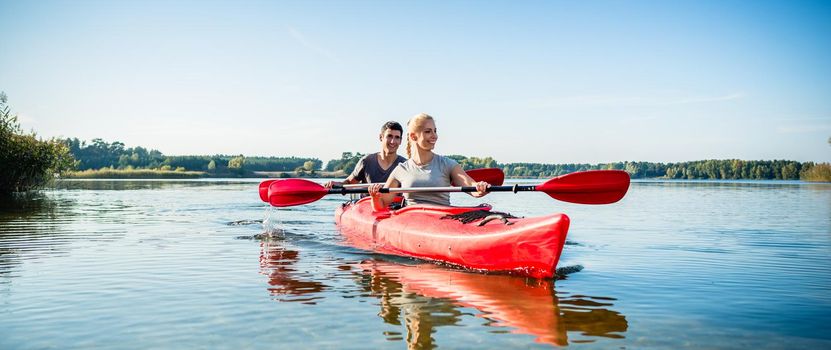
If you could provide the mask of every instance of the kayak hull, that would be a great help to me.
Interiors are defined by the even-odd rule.
[[[337,226],[348,244],[363,249],[388,254],[411,257],[445,263],[471,269],[492,272],[502,272],[536,278],[553,278],[564,245],[570,220],[565,214],[554,214],[540,217],[491,220],[479,227],[481,220],[466,224],[454,219],[441,219],[447,215],[458,214],[473,210],[489,210],[491,207],[447,207],[414,205],[399,210],[378,212],[374,211],[369,197],[356,202],[345,204],[336,211],[335,218]]]

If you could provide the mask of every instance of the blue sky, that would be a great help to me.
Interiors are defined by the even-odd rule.
[[[378,127],[387,120],[405,121],[423,111],[436,117],[440,137],[437,153],[495,157],[499,162],[592,163],[633,160],[662,162],[729,158],[831,161],[831,2],[787,1],[412,1],[134,1],[0,1],[0,86],[23,125],[44,137],[102,138],[157,149],[166,154],[231,154],[317,157],[327,162],[344,151],[376,152]]]

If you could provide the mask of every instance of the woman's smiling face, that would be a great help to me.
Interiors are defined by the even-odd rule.
[[[433,120],[426,120],[423,124],[421,129],[416,132],[411,133],[411,139],[412,137],[420,149],[431,150],[434,148],[438,138],[437,131],[435,124]]]

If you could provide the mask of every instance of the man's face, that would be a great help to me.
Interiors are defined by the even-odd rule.
[[[380,135],[380,139],[383,145],[384,150],[390,153],[396,153],[398,148],[400,145],[402,140],[401,137],[401,132],[396,130],[387,129]]]

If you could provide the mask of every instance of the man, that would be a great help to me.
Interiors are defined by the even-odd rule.
[[[376,153],[366,155],[359,160],[351,174],[343,182],[333,181],[327,182],[324,186],[327,188],[346,184],[367,183],[384,183],[398,164],[407,161],[404,157],[398,155],[397,152],[402,140],[403,128],[399,123],[392,121],[388,121],[382,126],[379,140],[381,143],[381,151]]]

